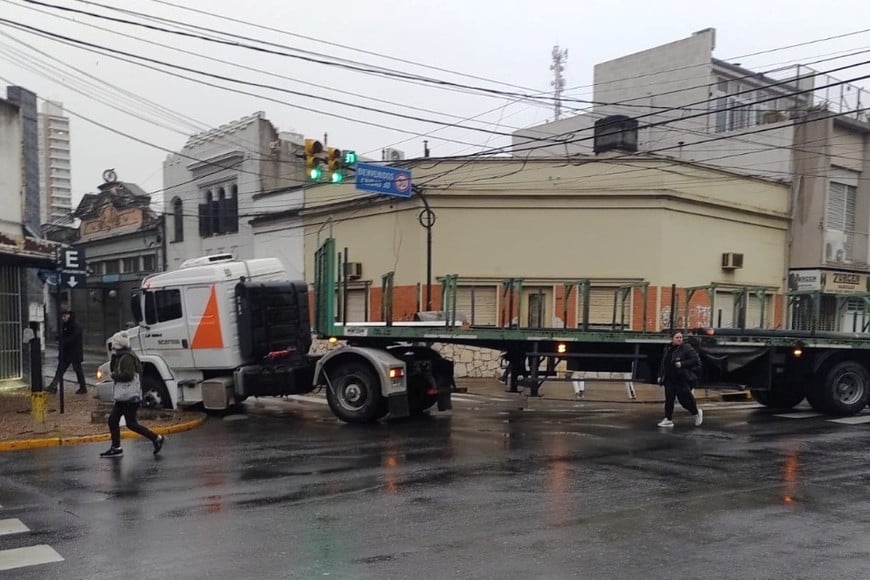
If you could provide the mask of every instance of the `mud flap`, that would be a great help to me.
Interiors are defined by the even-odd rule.
[[[395,393],[388,396],[388,405],[389,413],[391,418],[399,418],[408,417],[410,413],[408,398],[405,392],[400,393]]]

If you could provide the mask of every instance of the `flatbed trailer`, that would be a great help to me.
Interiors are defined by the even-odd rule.
[[[509,390],[528,389],[531,395],[538,395],[543,381],[559,379],[559,371],[624,373],[625,380],[655,383],[665,346],[670,342],[670,331],[588,330],[581,328],[528,328],[467,325],[456,319],[455,307],[441,313],[441,319],[425,325],[393,323],[388,313],[384,322],[366,324],[341,322],[336,315],[336,297],[341,295],[334,241],[329,237],[317,252],[315,271],[315,332],[321,338],[345,341],[352,348],[395,349],[400,345],[413,345],[430,354],[434,343],[472,346],[500,351],[509,366]],[[683,329],[688,342],[698,350],[702,361],[701,387],[749,389],[760,404],[777,408],[791,408],[806,399],[816,411],[836,415],[852,415],[860,412],[867,406],[870,393],[870,335],[833,332],[719,328]],[[449,305],[456,303],[446,286],[442,300]],[[389,302],[390,287],[385,285],[385,301]],[[332,396],[342,398],[341,390],[332,390]],[[449,406],[442,393],[442,407]]]

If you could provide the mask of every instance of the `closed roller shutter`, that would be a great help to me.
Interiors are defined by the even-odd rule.
[[[590,326],[610,328],[613,322],[613,310],[616,299],[616,288],[597,287],[599,288],[590,288],[589,295],[589,315],[588,322]],[[578,287],[578,326],[582,326],[583,320],[583,300],[582,291]],[[630,298],[625,301],[626,315],[626,324],[630,326]],[[617,311],[617,324],[620,320],[620,313]]]
[[[766,326],[766,321],[771,317],[770,306],[770,301],[765,298],[764,311],[764,320],[762,320],[762,300],[754,294],[747,294],[747,312],[745,324],[745,328],[762,328]]]
[[[457,319],[460,314],[473,325],[497,325],[497,286],[458,286],[457,291],[456,303]]]
[[[367,312],[367,289],[349,289],[347,293],[347,322],[367,322]]]
[[[714,311],[712,313],[712,320],[711,325],[716,327],[727,328],[734,328],[734,295],[729,292],[722,292],[715,295]]]

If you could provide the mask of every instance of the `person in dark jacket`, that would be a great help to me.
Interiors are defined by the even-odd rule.
[[[57,392],[58,385],[63,385],[63,377],[70,365],[73,367],[79,387],[75,394],[87,394],[86,383],[82,366],[83,356],[83,332],[81,327],[75,320],[74,312],[64,310],[61,314],[62,327],[58,337],[58,346],[59,354],[57,371],[53,379],[46,389],[49,392],[53,393]]]
[[[701,426],[703,419],[703,411],[698,407],[691,390],[697,385],[700,378],[701,362],[697,352],[690,344],[684,343],[682,331],[675,331],[671,337],[671,343],[665,348],[659,372],[659,384],[663,385],[665,390],[665,418],[658,423],[659,427],[674,427],[673,416],[675,399],[679,400],[680,404],[695,417],[695,426]]]
[[[165,440],[164,435],[158,435],[138,423],[137,412],[141,399],[141,389],[140,376],[142,368],[141,362],[133,351],[127,333],[122,331],[112,336],[110,340],[113,353],[110,360],[110,373],[113,380],[113,408],[107,420],[112,440],[111,447],[99,456],[104,457],[121,457],[123,453],[120,440],[120,418],[124,416],[128,429],[152,441],[154,456],[160,452]]]

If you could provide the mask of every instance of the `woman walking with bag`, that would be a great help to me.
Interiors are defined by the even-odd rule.
[[[658,376],[660,385],[664,385],[665,393],[665,418],[658,423],[658,427],[674,427],[673,416],[675,398],[679,400],[680,404],[695,417],[695,425],[700,426],[703,421],[703,412],[697,405],[692,392],[700,377],[701,364],[699,355],[691,345],[683,342],[683,335],[682,331],[676,331],[672,335],[670,344],[665,348]]]
[[[155,456],[159,453],[165,441],[165,437],[157,434],[139,424],[137,418],[137,412],[141,399],[140,374],[142,370],[141,362],[130,348],[130,341],[126,332],[119,332],[110,339],[113,353],[110,362],[110,370],[113,381],[113,396],[114,406],[107,420],[112,440],[111,448],[99,455],[103,457],[119,457],[123,455],[120,440],[120,420],[123,415],[126,425],[130,430],[147,438],[152,442]]]

